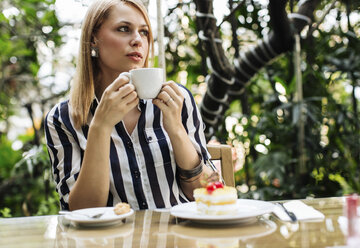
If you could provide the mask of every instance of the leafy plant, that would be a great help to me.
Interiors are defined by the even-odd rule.
[[[16,163],[12,169],[10,175],[6,180],[2,182],[2,187],[1,202],[0,209],[5,208],[11,208],[13,216],[19,216],[23,215],[27,216],[31,215],[52,214],[56,214],[59,208],[58,203],[58,197],[53,184],[49,159],[45,145],[38,146],[40,147],[34,146],[28,151],[23,154],[23,158]],[[8,213],[3,211],[3,214]]]

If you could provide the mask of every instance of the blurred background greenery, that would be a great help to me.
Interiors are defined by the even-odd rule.
[[[241,98],[233,101],[225,115],[224,129],[219,130],[214,138],[218,142],[231,144],[234,148],[234,159],[236,184],[241,197],[267,200],[332,196],[360,192],[360,126],[359,115],[360,83],[360,1],[343,1],[321,0],[314,13],[318,25],[310,37],[302,34],[302,69],[305,113],[306,174],[299,178],[296,174],[298,144],[297,139],[295,87],[293,52],[289,52],[277,58],[252,78]],[[66,97],[74,70],[77,44],[80,21],[60,20],[57,5],[62,0],[0,0],[0,7],[0,89],[0,217],[7,217],[54,214],[59,210],[58,198],[52,178],[51,167],[44,142],[43,119],[48,110],[59,100]],[[205,78],[209,72],[205,62],[206,53],[198,43],[195,5],[191,0],[167,1],[167,10],[164,14],[167,74],[169,78],[186,85],[193,93],[196,100],[199,104],[206,89]],[[270,30],[266,1],[246,0],[242,1],[226,0],[223,14],[217,16],[225,52],[231,60],[234,56],[236,49],[245,50],[248,45],[254,44]],[[232,29],[227,21],[222,21],[230,12],[229,6],[243,3],[234,13],[238,22],[236,33],[238,44],[232,44]],[[73,1],[85,9],[89,1]],[[300,1],[289,1],[288,12]]]

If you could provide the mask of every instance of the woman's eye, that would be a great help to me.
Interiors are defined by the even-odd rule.
[[[140,31],[142,35],[147,36],[149,35],[149,31],[147,30],[143,30],[141,31]]]
[[[117,29],[117,30],[121,32],[128,32],[129,31],[129,27],[125,26],[122,26]]]

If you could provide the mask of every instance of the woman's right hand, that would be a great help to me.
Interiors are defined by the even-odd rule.
[[[89,207],[98,207],[105,206],[108,198],[110,183],[110,143],[110,134],[114,127],[119,121],[123,120],[125,115],[138,104],[139,100],[136,93],[133,85],[129,84],[129,79],[125,76],[119,76],[105,89],[101,97],[100,103],[97,107],[88,132],[86,147],[79,174],[74,185],[69,194],[69,206],[70,210],[79,209]]]
[[[126,114],[132,109],[138,105],[139,101],[135,88],[132,84],[129,84],[129,78],[123,75],[120,75],[107,87],[103,93],[99,104],[96,110],[95,115],[93,121],[100,124],[102,128],[107,128],[110,132],[114,126],[123,119]]]

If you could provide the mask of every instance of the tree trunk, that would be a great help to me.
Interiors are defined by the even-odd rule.
[[[239,98],[250,79],[262,68],[272,60],[281,54],[293,49],[294,42],[293,33],[300,33],[303,28],[310,23],[313,18],[313,12],[320,0],[315,0],[303,1],[297,13],[292,14],[290,20],[285,8],[288,0],[270,0],[268,5],[273,30],[268,36],[259,41],[257,46],[251,48],[246,52],[241,54],[231,63],[225,55],[222,46],[219,30],[216,26],[216,20],[213,14],[213,10],[212,1],[195,0],[198,22],[200,26],[199,36],[209,57],[207,59],[209,68],[211,72],[207,78],[207,83],[208,87],[200,107],[201,114],[206,125],[205,134],[208,140],[214,135],[216,130],[220,129],[223,122],[224,115],[230,104],[234,100]]]
[[[227,108],[228,101],[227,90],[234,82],[233,78],[235,72],[233,67],[228,60],[222,47],[222,42],[219,31],[217,29],[215,16],[213,14],[213,1],[195,0],[197,12],[196,14],[197,18],[197,22],[200,26],[198,35],[203,44],[203,48],[208,55],[207,64],[211,72],[206,79],[207,83],[207,91],[200,106],[200,110],[204,121],[206,125],[205,133],[208,139],[212,138],[209,134],[214,134],[214,127],[218,127],[222,121],[223,117],[222,115],[223,109]]]

